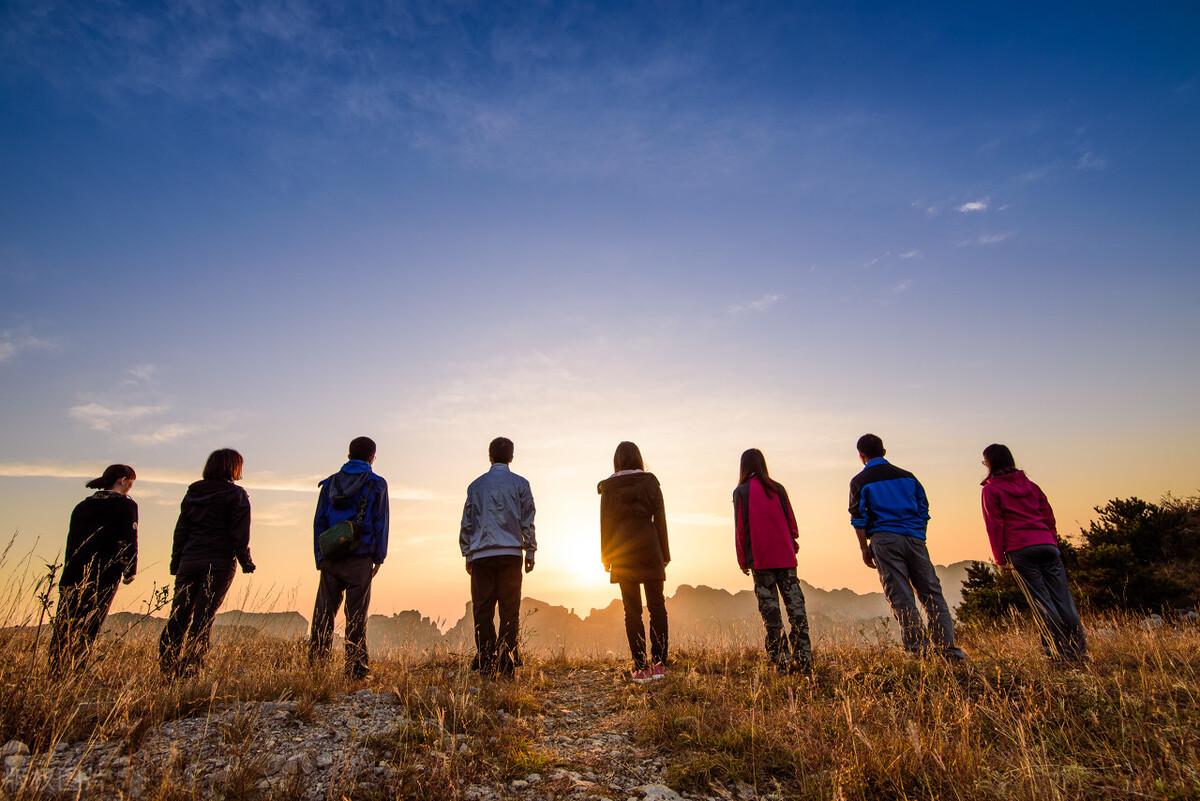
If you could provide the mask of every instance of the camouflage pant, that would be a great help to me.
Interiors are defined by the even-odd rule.
[[[812,656],[808,622],[804,597],[796,575],[795,567],[776,569],[753,569],[754,589],[760,613],[766,626],[766,648],[768,655],[776,665],[785,665],[793,660],[797,666],[806,667],[811,665]],[[781,595],[791,625],[790,640],[790,650],[785,638],[779,599]]]

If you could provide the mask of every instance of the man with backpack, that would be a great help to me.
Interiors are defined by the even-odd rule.
[[[331,650],[334,620],[345,596],[346,629],[345,633],[346,671],[351,678],[362,679],[368,672],[366,630],[371,584],[387,554],[389,523],[389,500],[386,480],[372,471],[377,444],[369,437],[356,437],[349,445],[348,460],[341,470],[321,482],[314,523],[314,549],[320,580],[312,622],[309,659],[313,666],[325,659]]]

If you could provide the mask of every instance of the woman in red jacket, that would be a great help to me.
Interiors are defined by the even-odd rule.
[[[741,455],[739,483],[733,494],[735,514],[735,544],[739,566],[745,574],[753,573],[755,594],[766,629],[766,651],[779,672],[812,673],[811,645],[804,597],[796,573],[798,545],[798,526],[784,486],[770,479],[764,455],[757,449],[749,449]],[[784,635],[779,596],[783,599],[791,625],[790,650]]]
[[[1034,612],[1050,632],[1050,640],[1043,634],[1043,646],[1051,658],[1074,662],[1086,659],[1086,641],[1078,613],[1070,592],[1065,569],[1057,543],[1056,521],[1044,491],[1015,466],[1015,460],[1009,448],[1001,444],[991,444],[983,452],[983,463],[988,469],[989,475],[982,483],[982,508],[994,559],[997,565],[1015,570],[1019,581],[1023,582],[1033,600]]]

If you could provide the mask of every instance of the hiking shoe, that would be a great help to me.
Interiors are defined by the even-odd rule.
[[[653,672],[651,668],[641,668],[632,670],[630,676],[632,683],[644,684],[653,680]]]
[[[661,663],[657,663],[650,668],[651,680],[661,680],[666,678],[666,670],[665,665]]]

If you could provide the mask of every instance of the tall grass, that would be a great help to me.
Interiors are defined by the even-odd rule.
[[[65,742],[117,742],[132,754],[153,727],[173,718],[253,708],[253,702],[286,699],[296,703],[299,717],[362,686],[395,696],[397,726],[362,743],[390,770],[386,782],[350,776],[329,797],[457,799],[472,782],[504,784],[527,773],[574,767],[575,754],[550,742],[541,704],[548,691],[570,686],[579,666],[611,671],[613,682],[599,685],[617,720],[645,761],[660,760],[668,785],[704,796],[834,799],[1200,799],[1200,630],[1193,628],[1142,629],[1135,620],[1090,620],[1092,662],[1078,670],[1058,669],[1046,660],[1032,625],[964,632],[963,644],[972,657],[966,665],[908,658],[892,644],[853,632],[816,639],[814,678],[775,675],[760,653],[731,643],[694,644],[675,654],[669,679],[644,688],[619,681],[623,662],[531,654],[517,682],[484,682],[467,669],[465,656],[442,652],[417,656],[375,655],[367,684],[347,682],[335,663],[317,672],[307,666],[304,643],[250,637],[218,636],[202,673],[176,684],[159,677],[154,641],[105,636],[85,670],[57,679],[46,665],[47,631],[37,631],[38,609],[12,600],[39,592],[36,580],[5,588],[0,631],[0,742],[15,738],[32,746],[35,761]],[[168,765],[139,797],[148,801],[202,797],[200,788],[184,784]],[[237,776],[230,776],[226,797],[267,797]],[[231,742],[250,743],[247,719],[226,716]],[[28,784],[0,790],[0,797],[45,798],[44,789]],[[581,693],[558,693],[555,704],[596,704]]]

